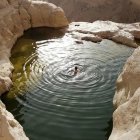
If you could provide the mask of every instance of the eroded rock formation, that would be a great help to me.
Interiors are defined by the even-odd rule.
[[[136,49],[135,49],[134,53],[130,56],[125,65],[123,69],[123,71],[118,78],[117,83],[117,89],[114,98],[113,102],[116,108],[117,108],[114,113],[113,116],[113,130],[109,140],[139,140],[140,138],[140,81],[140,47]]]
[[[4,90],[7,91],[11,85],[12,83],[10,79],[11,75],[11,71],[13,70],[13,66],[11,64],[9,60],[11,49],[17,38],[23,35],[24,30],[26,30],[32,27],[39,27],[43,26],[52,27],[58,27],[67,26],[68,22],[66,18],[62,9],[52,4],[45,2],[34,1],[10,0],[9,1],[3,0],[3,3],[1,0],[0,5],[1,9],[0,16],[0,26],[3,28],[0,28],[0,41],[1,39],[0,46],[0,86],[1,84],[0,89],[3,93]]]
[[[135,49],[134,53],[128,59],[124,67],[122,72],[118,78],[116,86],[116,92],[114,98],[113,103],[116,109],[113,114],[113,130],[109,140],[139,140],[140,138],[140,134],[139,136],[140,130],[140,105],[139,100],[140,102],[140,82],[139,84],[140,78],[140,48],[137,44],[138,49]],[[123,44],[127,44],[125,45],[136,47],[134,42],[134,38],[138,38],[140,37],[139,30],[140,28],[139,23],[131,24],[124,25],[115,23],[119,29],[119,31],[114,36],[110,36],[112,40],[121,42]],[[112,28],[113,33],[116,28]],[[99,27],[98,30],[100,30]]]
[[[12,114],[6,110],[5,106],[0,100],[0,140],[28,140],[28,138],[26,137],[22,127],[14,118]]]
[[[39,1],[17,0],[1,0],[0,3],[0,95],[5,92],[9,90],[12,85],[11,77],[12,75],[11,73],[13,69],[13,67],[9,59],[11,51],[12,46],[13,46],[19,36],[23,35],[24,30],[26,30],[32,27],[39,27],[43,26],[52,27],[60,27],[67,26],[68,22],[66,18],[62,9],[52,4],[45,2]],[[12,114],[7,111],[6,110],[4,105],[3,105],[0,100],[0,140],[28,140],[28,139],[25,135],[22,128],[19,123],[15,120]]]
[[[23,0],[1,0],[0,3],[0,59],[0,94],[5,92],[9,90],[12,85],[12,81],[11,81],[13,66],[9,60],[11,49],[18,37],[22,35],[24,31],[32,27],[48,26],[49,27],[58,27],[67,26],[68,22],[66,18],[62,9],[55,6],[55,5],[44,2]],[[140,49],[138,48],[128,60],[125,66],[121,75],[119,76],[117,84],[117,90],[114,99],[114,103],[117,108],[113,115],[114,119],[114,126],[112,134],[110,140],[139,140],[139,124],[140,120],[139,113],[139,72],[139,55]],[[97,21],[93,23],[80,22],[76,23],[71,23],[68,29],[68,33],[77,39],[76,43],[82,43],[83,40],[98,42],[105,38],[133,47],[138,47],[135,41],[135,38],[140,39],[140,23],[130,24],[121,24],[108,21]],[[0,101],[0,140],[26,140],[28,139],[25,135],[22,128],[12,115],[6,111],[5,107]]]
[[[138,23],[128,24],[116,23],[109,21],[96,21],[92,23],[82,22],[74,22],[70,24],[69,31],[73,34],[75,34],[75,38],[77,34],[81,34],[81,39],[88,40],[90,40],[94,42],[98,42],[102,40],[103,39],[109,39],[122,44],[127,45],[134,48],[138,47],[137,43],[135,41],[136,37],[138,39],[140,39],[140,24]]]

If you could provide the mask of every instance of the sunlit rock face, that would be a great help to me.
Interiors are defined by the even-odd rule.
[[[139,46],[129,58],[126,63],[123,69],[123,71],[120,75],[117,81],[117,89],[114,98],[113,102],[116,108],[117,108],[114,113],[113,116],[113,121],[114,119],[113,126],[113,130],[109,140],[139,140],[140,138],[140,94],[140,54],[140,48]]]
[[[1,12],[0,13],[0,27],[1,25],[0,32],[0,81],[0,85],[4,85],[0,87],[0,93],[3,93],[4,91],[8,91],[9,87],[13,84],[12,83],[9,77],[11,77],[11,72],[13,68],[9,59],[11,49],[17,38],[23,35],[24,30],[26,30],[32,27],[40,27],[44,26],[51,27],[60,27],[67,26],[68,22],[62,9],[52,4],[46,2],[38,1],[31,1],[23,0],[25,1],[19,0],[12,0],[6,1],[8,0],[2,0],[0,3]]]
[[[140,13],[139,15],[140,9],[140,4],[139,0],[47,0],[63,8],[67,16],[70,21],[85,21],[92,22],[98,20],[110,20],[116,22],[130,23],[137,22],[140,20]]]
[[[0,140],[29,140],[25,135],[25,134],[21,125],[16,121],[11,113],[7,111],[4,104],[0,101]]]
[[[1,0],[0,3],[0,95],[5,92],[9,90],[12,85],[12,83],[11,79],[12,75],[11,73],[14,68],[13,67],[9,59],[11,51],[12,46],[13,46],[19,36],[23,35],[24,30],[26,30],[32,27],[39,27],[43,26],[52,27],[60,27],[67,26],[68,22],[62,9],[55,6],[55,5],[45,2],[39,1],[33,2],[35,1],[21,0]],[[23,131],[23,129],[21,125],[15,120],[12,114],[7,111],[6,110],[4,105],[3,105],[0,100],[0,140],[28,140],[28,139]]]
[[[92,23],[82,22],[75,22],[71,23],[69,27],[69,31],[73,33],[71,34],[75,34],[75,38],[77,34],[77,31],[80,35],[81,33],[81,39],[84,40],[89,40],[94,42],[98,42],[102,40],[103,39],[109,39],[119,43],[127,45],[134,48],[138,47],[138,46],[135,41],[135,38],[140,39],[140,24],[138,23],[130,24],[126,24],[116,23],[109,21],[96,21]]]

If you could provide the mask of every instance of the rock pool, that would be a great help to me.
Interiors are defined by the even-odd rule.
[[[32,140],[107,140],[111,130],[111,122],[113,110],[112,102],[115,90],[115,82],[126,60],[132,54],[133,49],[113,42],[108,40],[104,40],[99,43],[95,43],[88,41],[84,41],[81,43],[77,43],[77,41],[68,34],[65,34],[63,29],[40,28],[38,29],[33,29],[26,32],[25,35],[18,40],[12,51],[11,61],[15,68],[13,75],[14,84],[12,89],[2,97],[2,101],[4,102],[8,109],[22,125],[27,135]],[[73,70],[76,65],[80,71],[75,75],[73,74]]]

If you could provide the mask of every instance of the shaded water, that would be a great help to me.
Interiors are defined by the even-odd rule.
[[[36,29],[26,32],[24,36],[18,40],[14,48],[13,48],[11,60],[15,67],[13,75],[14,86],[9,93],[3,96],[2,100],[6,105],[8,110],[13,113],[16,118],[22,125],[27,135],[32,140],[104,140],[108,139],[108,135],[111,131],[111,127],[110,122],[113,110],[112,104],[112,100],[115,90],[115,82],[127,58],[132,53],[133,49],[112,42],[108,40],[104,40],[100,43],[85,42],[77,45],[74,39],[67,35],[64,35],[64,30],[55,30],[50,28],[48,29]],[[75,76],[73,70],[76,65],[79,71]]]

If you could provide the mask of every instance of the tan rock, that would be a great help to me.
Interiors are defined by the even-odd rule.
[[[80,39],[87,41],[96,42],[94,43],[98,42],[101,42],[102,40],[102,38],[101,38],[96,35],[87,35],[83,37]]]
[[[135,42],[135,38],[140,38],[140,24],[138,23],[128,24],[116,23],[109,21],[96,21],[92,23],[82,22],[74,22],[70,24],[68,31],[75,35],[76,37],[77,33],[81,33],[80,37],[81,36],[82,36],[87,40],[92,40],[96,42],[100,41],[102,39],[110,39],[116,42],[136,48],[137,47],[138,47],[137,43]]]
[[[7,0],[1,0],[0,5],[0,9],[7,7],[9,5]]]
[[[117,81],[117,89],[114,98],[113,102],[116,108],[116,109],[113,115],[113,130],[109,140],[139,140],[140,138],[140,134],[139,136],[140,130],[140,102],[139,104],[140,98],[140,64],[139,66],[140,60],[140,48],[139,46],[129,58],[126,63],[123,69],[123,71],[119,77]]]
[[[68,24],[67,18],[66,18],[62,9],[57,7],[53,4],[47,3],[48,2],[37,1],[33,1],[27,10],[28,10],[28,12],[31,18],[31,23],[32,27],[48,26],[49,27],[60,27],[67,26]]]
[[[68,22],[62,9],[55,6],[55,5],[45,2],[40,1],[38,2],[31,1],[25,0],[1,0],[0,3],[0,95],[5,92],[9,90],[12,85],[12,81],[11,81],[13,66],[10,61],[9,59],[11,51],[11,49],[16,41],[19,36],[23,35],[23,32],[31,27],[39,27],[43,26],[54,27],[58,27],[67,26]],[[28,140],[28,139],[25,134],[22,127],[14,118],[12,114],[7,111],[6,110],[5,106],[3,105],[1,101],[0,102],[0,140]]]
[[[0,140],[30,140],[25,136],[25,132],[24,134],[23,129],[21,125],[16,121],[11,113],[7,111],[3,103],[0,100]]]
[[[30,16],[24,7],[20,7],[19,10],[20,17],[22,21],[22,25],[25,30],[26,30],[32,27],[31,26]]]
[[[57,7],[53,4],[41,1],[32,1],[24,0],[26,1],[18,0],[12,0],[6,1],[8,0],[6,0],[0,1],[0,3],[1,5],[3,1],[3,3],[4,6],[2,6],[0,14],[0,26],[3,28],[0,28],[0,52],[1,56],[7,55],[5,56],[7,56],[5,64],[6,69],[10,68],[11,66],[9,59],[10,55],[10,51],[15,42],[16,42],[17,38],[23,35],[24,30],[26,30],[32,27],[40,27],[44,26],[51,27],[60,27],[67,26],[68,24],[68,22],[62,9]],[[10,69],[5,71],[5,69],[1,69],[0,72],[0,76],[4,77],[8,77],[12,74],[11,73]],[[4,58],[0,59],[0,67],[2,67],[3,62]],[[10,81],[8,86],[7,87],[11,87],[11,81]],[[5,88],[5,90],[6,92],[8,88]],[[3,91],[2,89],[2,92],[0,91],[1,94]],[[4,86],[2,87],[6,87],[6,86]],[[6,6],[8,7],[3,7]],[[8,61],[7,59],[8,57]]]
[[[94,42],[101,42],[102,40],[102,38],[96,35],[92,34],[89,34],[85,33],[87,34],[83,33],[77,32],[72,32],[73,39],[74,38],[75,38],[79,40],[82,40]]]
[[[132,47],[136,48],[139,46],[135,43],[135,39],[134,36],[130,33],[122,30],[120,31],[111,38],[113,41],[127,45]]]
[[[140,140],[140,134],[139,136],[140,130],[140,102],[139,104],[140,96],[140,46],[139,48],[137,44],[136,45],[135,38],[140,38],[140,25],[139,23],[127,24],[115,23],[108,21],[97,21],[93,23],[77,22],[79,23],[71,23],[69,28],[68,30],[76,39],[80,39],[85,36],[87,35],[91,37],[93,36],[91,35],[97,35],[101,38],[111,39],[112,40],[128,46],[134,47],[138,47],[134,52],[130,58],[127,61],[123,69],[123,71],[120,75],[117,81],[117,89],[114,98],[113,102],[116,109],[114,113],[113,114],[113,130],[109,139],[110,140]]]

